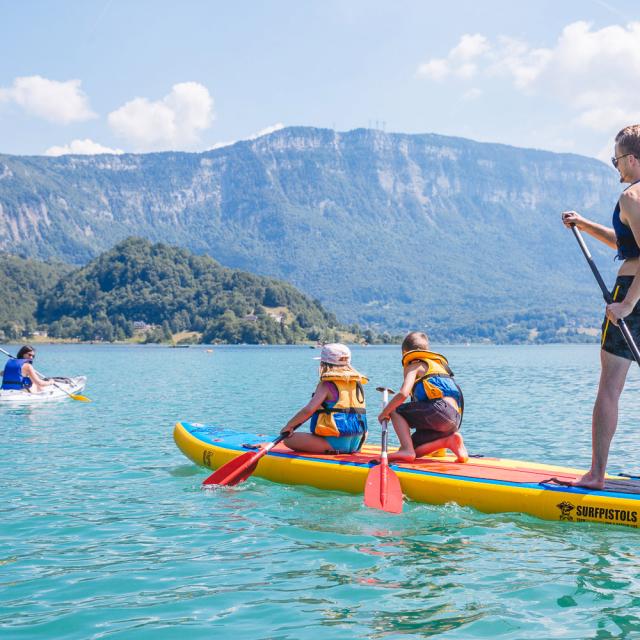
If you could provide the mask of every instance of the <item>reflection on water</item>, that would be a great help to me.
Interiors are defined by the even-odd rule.
[[[71,346],[41,347],[39,355],[48,372],[89,375],[90,405],[70,401],[53,406],[0,410],[3,455],[0,464],[0,629],[7,638],[176,638],[181,631],[190,638],[433,638],[640,638],[639,617],[638,532],[621,528],[546,522],[512,514],[487,515],[451,504],[443,507],[407,503],[401,517],[366,509],[359,496],[277,485],[253,478],[236,488],[202,491],[199,485],[208,472],[189,463],[174,446],[171,435],[174,421],[182,419],[226,425],[272,436],[307,398],[315,383],[314,352],[305,348],[217,348],[213,359],[200,348]],[[560,347],[443,347],[464,389],[467,409],[463,430],[471,452],[586,466],[590,457],[590,414],[598,376],[597,346]],[[612,452],[612,471],[635,471],[640,446],[635,431],[640,406],[638,376],[634,370],[622,401],[622,418]],[[354,363],[377,384],[397,385],[401,376],[397,348],[354,348]],[[188,371],[188,385],[176,385],[176,372]],[[377,412],[379,399],[369,390],[369,409]],[[372,424],[373,440],[380,431]]]

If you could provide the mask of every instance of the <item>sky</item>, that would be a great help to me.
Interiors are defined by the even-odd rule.
[[[327,127],[343,131],[364,127],[407,133],[437,133],[517,146],[583,154],[609,161],[616,132],[627,124],[640,123],[640,2],[636,0],[455,0],[293,0],[180,0],[88,0],[26,1],[0,0],[0,153],[27,155],[181,150],[203,151],[289,126]]]

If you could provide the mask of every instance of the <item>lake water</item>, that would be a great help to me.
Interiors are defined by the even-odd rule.
[[[36,367],[48,375],[88,375],[88,404],[68,400],[38,407],[0,410],[0,638],[161,640],[179,638],[287,639],[406,638],[640,638],[640,531],[611,526],[547,522],[516,514],[488,515],[454,505],[440,507],[408,502],[400,517],[364,508],[361,497],[252,479],[236,488],[203,492],[199,484],[209,474],[184,458],[171,439],[176,420],[216,423],[274,437],[284,422],[309,398],[317,377],[316,351],[303,347],[229,347],[173,349],[156,346],[59,345],[38,348]],[[590,415],[599,373],[598,346],[443,346],[465,394],[466,410],[463,431],[469,452],[588,467],[590,456]],[[634,366],[622,399],[620,424],[611,452],[610,471],[639,472],[640,377]],[[398,347],[354,348],[354,365],[372,378],[367,402],[373,419],[380,405],[374,386],[381,383],[397,388],[401,378]],[[372,418],[372,440],[380,432]]]

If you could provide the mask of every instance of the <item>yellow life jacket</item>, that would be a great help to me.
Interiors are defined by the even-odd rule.
[[[447,360],[443,355],[433,352],[421,350],[412,350],[403,354],[402,361],[403,368],[415,361],[419,361],[427,365],[427,372],[415,382],[412,391],[412,401],[431,401],[447,397],[452,397],[458,405],[458,411],[462,413],[464,406],[464,401],[462,391],[453,378],[454,374],[449,365]]]
[[[332,382],[336,386],[339,395],[337,401],[325,401],[320,409],[313,414],[311,421],[311,432],[318,436],[333,437],[362,434],[367,432],[366,408],[363,385],[369,381],[366,377],[354,371],[329,371],[320,376],[321,381]]]

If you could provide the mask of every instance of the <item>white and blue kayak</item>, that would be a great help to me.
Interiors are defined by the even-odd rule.
[[[38,404],[42,402],[56,401],[68,398],[70,394],[75,394],[84,389],[86,382],[86,376],[78,376],[76,377],[57,377],[51,378],[56,384],[47,387],[39,392],[31,391],[27,389],[13,390],[4,390],[0,389],[0,405],[9,406],[31,404]]]

